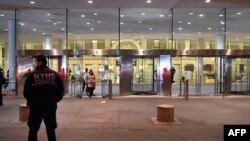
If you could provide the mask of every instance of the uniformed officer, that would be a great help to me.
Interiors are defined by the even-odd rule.
[[[47,61],[45,55],[39,55],[34,58],[33,62],[35,70],[30,73],[27,77],[24,87],[24,93],[23,91],[24,96],[27,100],[27,104],[30,110],[28,120],[29,132],[28,137],[28,141],[37,141],[37,134],[41,124],[42,120],[44,121],[46,127],[47,135],[49,141],[56,141],[55,127],[57,127],[56,118],[56,114],[57,104],[63,97],[64,93],[64,89],[62,80],[59,74],[51,69],[47,67]]]

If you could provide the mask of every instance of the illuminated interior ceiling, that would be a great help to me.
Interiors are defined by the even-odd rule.
[[[247,36],[250,36],[250,28],[247,28],[250,22],[249,13],[250,1],[246,0],[213,0],[209,3],[206,3],[205,0],[151,0],[151,3],[147,3],[147,0],[93,0],[93,4],[89,4],[87,0],[32,0],[36,3],[31,5],[30,0],[0,0],[0,14],[6,15],[0,17],[0,31],[3,32],[7,29],[7,20],[14,17],[13,9],[19,9],[20,13],[17,17],[21,19],[19,22],[21,28],[20,32],[24,39],[43,38],[42,34],[51,34],[57,38],[66,38],[66,20],[65,16],[67,7],[69,13],[68,26],[69,38],[96,38],[107,38],[118,39],[119,25],[120,27],[120,37],[123,38],[171,38],[171,25],[172,17],[170,10],[174,7],[173,25],[174,39],[182,38],[189,39],[201,37],[214,40],[214,35],[221,31],[224,23],[219,23],[224,19],[218,15],[223,14],[223,12],[218,12],[224,8],[229,8],[227,15],[227,34],[233,40],[237,38],[242,39],[246,39]],[[119,21],[119,9],[120,7],[120,24]],[[200,17],[201,13],[205,16]],[[237,14],[241,11],[241,15]],[[193,16],[189,14],[193,12]],[[230,36],[232,32],[232,37]]]

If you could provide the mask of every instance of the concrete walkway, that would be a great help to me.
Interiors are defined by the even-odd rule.
[[[150,96],[146,97],[138,96],[129,96],[127,97],[116,97],[111,100],[98,97],[86,98],[88,97],[78,98],[66,97],[59,103],[57,116],[58,121],[57,136],[57,141],[223,141],[223,124],[250,124],[250,96],[237,97],[229,96],[224,99],[221,97],[191,97],[190,100],[183,100],[183,98],[173,97],[168,97]],[[25,122],[21,122],[18,120],[19,112],[18,105],[25,102],[25,99],[21,97],[4,97],[4,106],[0,108],[0,141],[26,141],[27,137],[28,129]],[[170,104],[174,106],[175,110],[175,116],[179,123],[167,124],[155,124],[151,118],[156,116],[156,108],[158,104]],[[42,124],[39,134],[39,141],[46,141],[47,139],[44,124]]]

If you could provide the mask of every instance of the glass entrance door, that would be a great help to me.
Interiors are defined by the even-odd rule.
[[[133,60],[132,58],[133,67],[132,84],[132,93],[136,95],[143,94],[154,94],[156,93],[154,87],[154,80],[155,74],[154,76],[155,65],[154,58],[134,58]]]
[[[232,72],[231,79],[232,77],[231,86],[231,93],[240,94],[244,94],[244,93],[248,94],[250,91],[250,85],[249,87],[250,80],[249,75],[250,77],[250,67],[249,62],[250,64],[250,59],[248,58],[234,58],[236,59],[232,59]]]

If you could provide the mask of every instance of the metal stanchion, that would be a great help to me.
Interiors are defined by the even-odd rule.
[[[185,93],[184,92],[184,97],[187,101],[189,98],[188,99],[189,92],[188,94],[189,90],[188,85],[188,80],[185,81],[184,89]]]
[[[109,99],[112,99],[112,80],[110,78],[108,82],[110,83],[108,83],[109,85]]]
[[[112,80],[110,79],[106,82],[108,82],[108,94],[107,95],[103,95],[102,98],[110,97],[108,98],[111,99],[112,99]]]
[[[180,91],[179,96],[183,95],[182,94],[182,85],[183,81],[181,79],[180,81],[180,87],[179,85]]]

